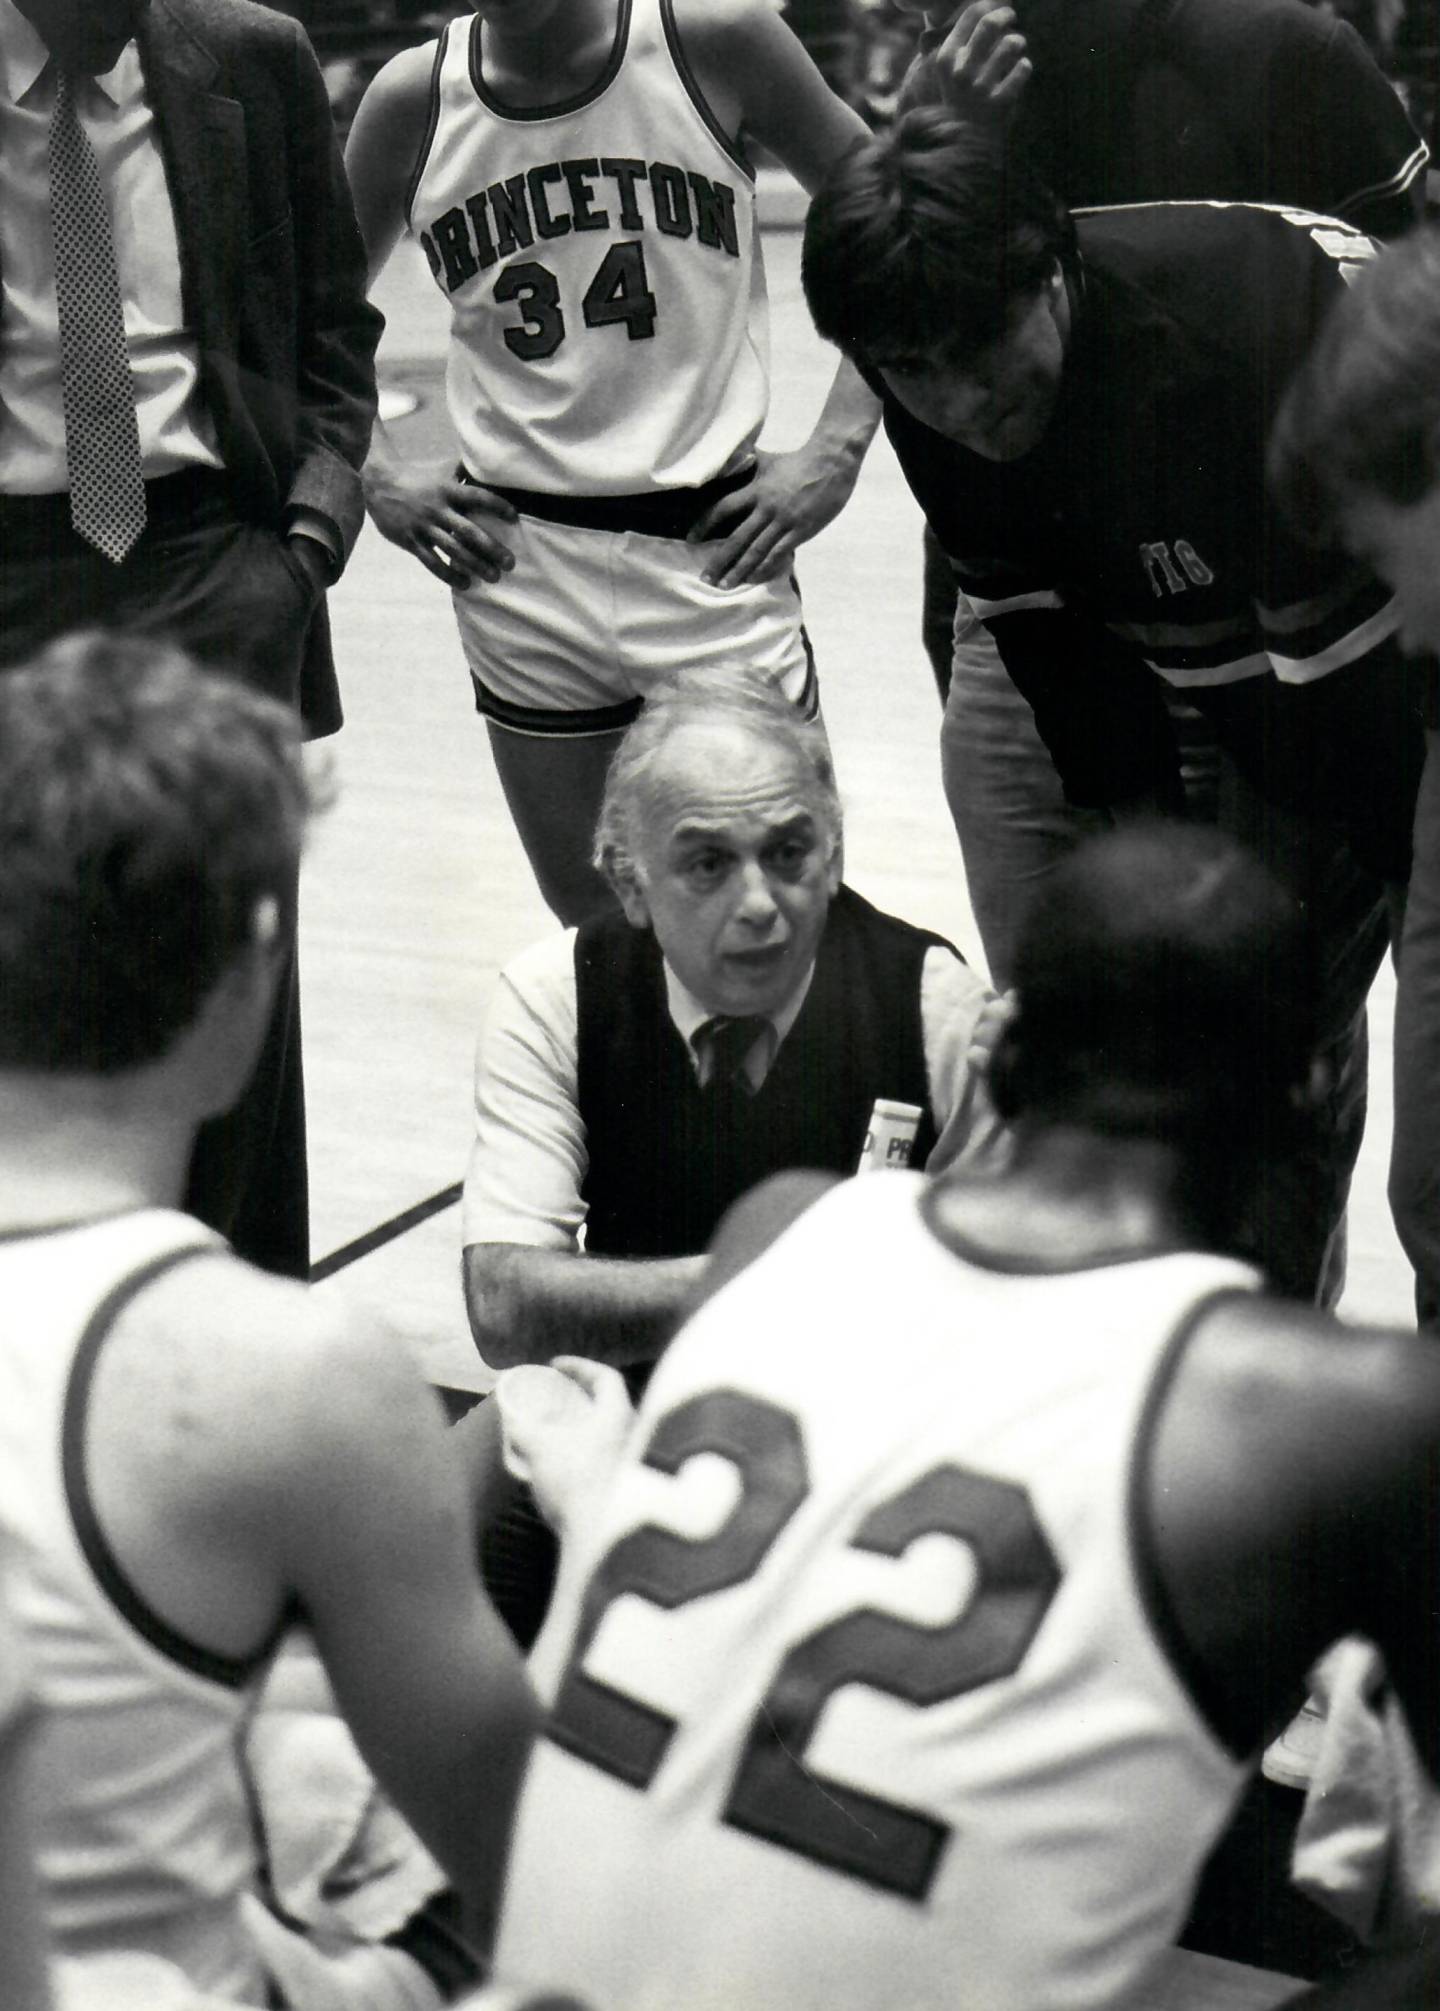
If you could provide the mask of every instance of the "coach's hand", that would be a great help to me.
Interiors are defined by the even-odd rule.
[[[508,1472],[531,1485],[539,1510],[559,1535],[584,1520],[609,1482],[635,1415],[623,1377],[612,1367],[582,1358],[562,1356],[549,1365],[524,1365],[502,1371],[493,1390],[500,1417],[503,1459]]]
[[[514,505],[490,489],[458,480],[451,471],[378,459],[374,454],[364,473],[365,499],[369,514],[382,534],[418,559],[433,574],[453,589],[464,590],[478,579],[491,585],[514,566],[513,554],[491,525],[516,521]]]
[[[929,62],[951,109],[960,117],[988,124],[1006,125],[1031,76],[1033,67],[1013,8],[993,0],[969,0],[958,12],[948,33],[929,54]]]
[[[831,522],[850,497],[858,472],[858,458],[833,456],[812,442],[789,452],[757,451],[753,480],[714,503],[688,534],[691,543],[721,538],[703,575],[706,582],[724,589],[778,578],[789,571],[797,548]]]

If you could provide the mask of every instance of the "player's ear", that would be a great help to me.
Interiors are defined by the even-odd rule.
[[[826,882],[829,895],[833,898],[838,891],[843,878],[844,866],[844,854],[843,837],[837,834],[832,844],[826,866]]]
[[[626,862],[618,865],[608,876],[626,918],[632,927],[642,929],[650,926],[651,916],[642,881],[632,866]]]

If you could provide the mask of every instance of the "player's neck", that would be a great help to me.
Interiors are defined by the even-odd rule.
[[[1020,1136],[1012,1167],[998,1178],[942,1181],[935,1195],[932,1219],[942,1237],[948,1231],[971,1249],[997,1259],[1062,1270],[1109,1257],[1136,1257],[1195,1247],[1198,1239],[1181,1202],[1182,1165],[1177,1151],[1152,1142],[1102,1138],[1075,1129],[1049,1128]]]
[[[133,1081],[128,1078],[0,1074],[0,1231],[42,1226],[143,1207],[178,1205],[193,1139],[193,1125],[169,1112],[143,1114],[137,1110]]]
[[[513,20],[504,12],[483,20],[481,30],[481,60],[486,83],[501,99],[529,106],[557,104],[582,92],[598,78],[613,45],[618,16],[618,0],[563,0],[550,12]]]

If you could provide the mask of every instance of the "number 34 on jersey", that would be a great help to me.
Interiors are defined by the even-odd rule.
[[[654,230],[670,240],[691,239],[699,253],[740,258],[734,189],[724,182],[662,161],[600,156],[544,163],[479,190],[441,214],[419,237],[436,282],[449,294],[506,260],[493,283],[494,300],[516,305],[517,318],[502,327],[503,342],[522,361],[541,361],[559,349],[576,317],[585,329],[622,328],[631,342],[653,338],[660,309],[648,275],[643,233]],[[566,245],[564,261],[543,257],[546,246],[579,234],[612,232],[617,226],[627,234],[599,249],[573,302],[564,293],[578,269],[575,244]],[[516,257],[533,249],[542,256]]]

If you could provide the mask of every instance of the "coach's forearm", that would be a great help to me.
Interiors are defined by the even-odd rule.
[[[706,1265],[704,1256],[646,1260],[622,1260],[509,1244],[483,1243],[464,1248],[465,1293],[472,1334],[485,1363],[498,1370],[524,1363],[547,1363],[558,1354],[574,1354],[622,1367],[655,1359],[686,1309]]]

